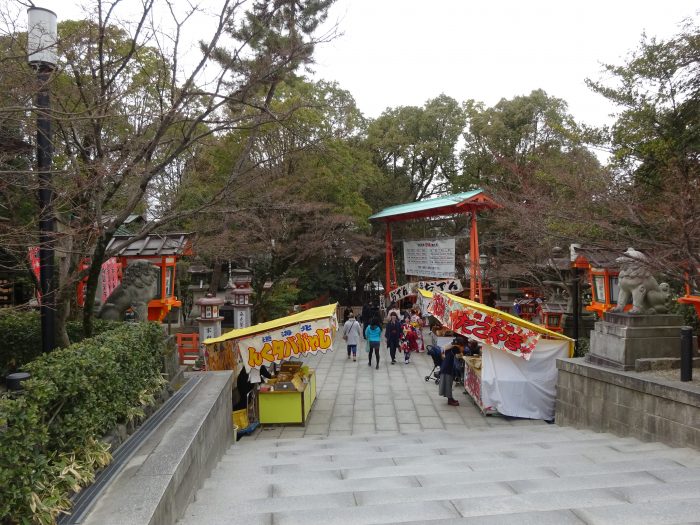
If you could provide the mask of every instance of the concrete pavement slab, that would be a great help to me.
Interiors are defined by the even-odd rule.
[[[530,511],[566,510],[574,508],[617,505],[625,502],[611,491],[600,489],[587,489],[585,490],[563,491],[547,494],[543,493],[503,496],[497,498],[481,497],[456,499],[452,501],[463,517],[519,513]]]
[[[407,503],[399,506],[393,505],[380,505],[360,506],[352,508],[325,509],[312,513],[307,513],[302,511],[294,512],[280,512],[273,515],[274,523],[281,525],[348,525],[374,523],[379,524],[399,520],[424,520],[459,516],[457,512],[449,502],[433,502]]]
[[[428,429],[444,429],[444,425],[440,417],[420,417],[419,419],[421,424],[423,428]]]
[[[622,505],[602,506],[595,508],[577,508],[574,513],[587,523],[591,525],[616,525],[620,524],[631,525],[645,525],[649,524],[662,525],[684,523],[697,523],[700,516],[700,500],[696,497],[688,500],[680,500],[645,503],[635,503]]]

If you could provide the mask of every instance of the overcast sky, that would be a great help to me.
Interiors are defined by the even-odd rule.
[[[328,24],[337,23],[342,34],[334,40],[317,48],[316,77],[336,81],[354,96],[361,111],[368,117],[376,117],[389,106],[420,105],[444,92],[460,102],[471,98],[493,105],[501,99],[527,94],[539,88],[568,102],[570,111],[578,121],[594,125],[607,123],[613,108],[585,86],[584,78],[601,78],[601,62],[620,64],[627,53],[636,47],[643,33],[663,38],[676,33],[682,20],[689,17],[696,18],[700,5],[698,0],[356,0],[338,0],[331,10]],[[80,17],[79,0],[34,0],[36,5],[57,11],[60,20]],[[201,38],[207,26],[203,24],[191,38]],[[204,4],[219,5],[217,0],[203,0]]]
[[[612,108],[599,96],[590,91],[583,82],[586,77],[601,78],[601,62],[618,63],[637,45],[643,32],[651,36],[667,37],[677,32],[679,21],[695,16],[700,7],[698,0],[526,0],[339,0],[331,12],[331,20],[338,22],[343,35],[317,50],[317,74],[323,78],[337,80],[341,86],[351,92],[365,115],[374,118],[387,108],[402,105],[421,105],[443,92],[461,102],[471,98],[493,105],[501,99],[527,94],[538,88],[567,101],[571,112],[577,120],[592,124],[606,123]]]

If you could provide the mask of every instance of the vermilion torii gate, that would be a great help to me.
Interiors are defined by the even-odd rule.
[[[470,299],[474,301],[477,296],[483,300],[482,285],[482,280],[479,262],[479,248],[477,224],[477,212],[501,207],[481,190],[477,190],[421,201],[398,205],[387,208],[369,217],[369,221],[381,221],[386,223],[386,235],[385,239],[386,257],[386,269],[385,296],[398,287],[392,241],[391,223],[423,218],[447,216],[459,214],[470,214]]]

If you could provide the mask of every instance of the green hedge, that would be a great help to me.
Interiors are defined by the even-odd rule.
[[[68,509],[70,494],[93,481],[95,470],[109,463],[111,458],[106,445],[98,440],[118,424],[142,414],[142,407],[153,401],[153,394],[162,388],[163,380],[160,373],[165,340],[161,326],[154,323],[119,323],[118,327],[105,333],[42,356],[22,367],[33,375],[25,382],[23,393],[6,394],[0,400],[0,514],[5,523],[53,523],[59,513]]]
[[[41,336],[41,325],[39,312],[20,312],[7,310],[0,313],[0,333],[2,337],[0,341],[0,373],[3,377],[8,373],[35,359],[40,356],[42,351]],[[69,321],[66,327],[70,341],[74,343],[83,340],[82,321]],[[112,329],[120,324],[115,322],[97,319],[93,320],[94,336]]]

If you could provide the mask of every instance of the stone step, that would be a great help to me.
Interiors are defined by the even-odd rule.
[[[592,525],[647,524],[662,525],[684,523],[697,523],[700,518],[700,498],[696,495],[690,498],[666,501],[657,501],[641,503],[630,503],[625,505],[603,506],[593,508],[577,509],[576,514],[587,523]]]
[[[382,456],[362,459],[338,457],[329,455],[310,458],[300,455],[295,462],[280,463],[272,457],[238,462],[232,459],[222,462],[212,474],[213,481],[233,480],[255,476],[261,481],[267,477],[282,483],[295,478],[300,471],[312,472],[324,480],[363,479],[382,477],[422,476],[428,480],[435,474],[444,473],[449,477],[456,472],[475,472],[534,467],[551,467],[554,473],[561,476],[617,472],[632,472],[652,469],[665,470],[681,467],[700,467],[700,460],[695,452],[687,449],[672,449],[664,446],[655,451],[648,451],[643,460],[638,459],[633,447],[612,445],[631,452],[622,452],[609,446],[588,448],[577,450],[558,449],[554,451],[532,447],[520,452],[509,451],[483,454],[476,452],[462,454],[458,451],[432,450],[419,456]]]
[[[363,452],[392,452],[400,450],[403,455],[414,454],[419,455],[427,450],[465,448],[496,450],[503,448],[523,448],[523,442],[530,446],[537,445],[546,448],[549,443],[553,447],[566,447],[567,443],[595,442],[599,444],[605,442],[616,445],[634,447],[631,442],[606,434],[596,434],[580,436],[567,433],[543,433],[527,434],[516,432],[508,432],[490,436],[484,435],[476,437],[450,436],[444,435],[426,438],[419,441],[414,438],[407,440],[400,439],[400,435],[386,436],[385,441],[337,441],[329,443],[321,441],[310,444],[299,444],[285,443],[275,446],[273,442],[269,448],[244,448],[237,445],[229,449],[224,459],[253,455],[256,450],[266,450],[266,456],[279,460],[286,457],[303,456],[310,459],[316,456],[351,454],[356,455]],[[642,442],[636,441],[637,446]]]
[[[569,510],[559,510],[555,511],[527,512],[502,515],[481,516],[465,518],[452,518],[431,520],[428,525],[530,525],[586,525],[585,522],[578,518],[575,513]],[[406,521],[402,522],[393,522],[386,525],[402,525],[426,523],[422,521]]]
[[[247,499],[238,502],[219,497],[213,497],[198,501],[190,506],[187,513],[191,517],[217,515],[235,516],[246,523],[259,521],[260,515],[273,514],[274,523],[297,523],[301,514],[310,513],[313,517],[306,516],[309,523],[320,523],[318,516],[342,518],[341,523],[352,523],[356,521],[345,521],[353,510],[364,509],[359,515],[366,515],[367,508],[376,508],[377,512],[372,514],[372,523],[381,523],[379,519],[390,510],[421,503],[428,508],[445,509],[452,505],[459,511],[459,515],[470,519],[506,515],[512,520],[516,517],[531,520],[535,518],[551,523],[555,517],[566,518],[562,523],[575,522],[569,510],[576,509],[577,516],[584,512],[587,522],[596,523],[600,513],[594,508],[603,506],[617,515],[638,512],[618,509],[632,504],[641,509],[644,503],[678,501],[681,507],[694,498],[700,489],[700,482],[663,484],[652,477],[647,478],[648,484],[633,486],[616,486],[615,483],[633,483],[640,480],[618,477],[613,480],[599,479],[600,488],[585,488],[583,483],[574,490],[564,490],[558,486],[554,492],[547,490],[536,492],[528,490],[526,494],[513,494],[511,487],[506,484],[490,484],[474,483],[470,487],[453,485],[429,489],[418,487],[388,490],[369,490],[331,494],[320,498],[315,495]],[[392,514],[394,520],[399,516]]]
[[[657,457],[663,453],[667,456],[694,458],[694,454],[686,454],[687,449],[674,449],[662,444],[632,443],[618,439],[601,438],[579,441],[553,442],[529,442],[525,448],[521,444],[483,443],[478,446],[455,445],[449,442],[447,447],[425,446],[415,446],[399,443],[390,446],[335,450],[324,449],[324,454],[307,454],[299,451],[292,454],[272,453],[246,458],[245,462],[257,465],[261,468],[269,466],[284,469],[302,463],[308,468],[313,469],[335,468],[349,466],[363,467],[375,461],[379,463],[389,458],[397,464],[452,462],[457,454],[460,460],[481,459],[496,460],[506,458],[516,459],[533,458],[557,454],[584,454],[596,460],[604,458],[610,460],[627,457],[643,452],[648,453],[653,451]],[[222,459],[222,463],[239,464],[243,459],[243,454],[229,454]]]

